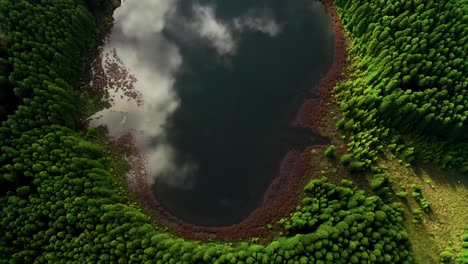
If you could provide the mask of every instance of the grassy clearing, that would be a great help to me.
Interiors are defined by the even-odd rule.
[[[412,241],[412,249],[417,263],[423,264],[430,263],[457,263],[456,259],[461,252],[462,240],[462,235],[468,231],[468,178],[463,173],[451,170],[441,170],[434,166],[419,164],[412,165],[406,164],[389,152],[385,151],[385,155],[379,159],[378,163],[390,176],[391,186],[395,195],[395,200],[401,202],[404,208],[404,224]],[[327,113],[323,120],[320,132],[329,138],[331,142],[336,148],[336,156],[340,157],[347,152],[347,144],[342,132],[336,129],[335,123],[342,118],[343,114],[336,101],[337,97],[327,105]],[[364,173],[352,174],[347,172],[340,163],[335,160],[329,160],[325,168],[330,168],[326,176],[330,178],[332,182],[338,183],[341,179],[351,179],[361,188],[369,192],[370,173]],[[348,78],[352,78],[357,69],[355,64],[351,63],[357,54],[348,54],[348,65],[345,74]],[[452,252],[452,261],[441,262],[441,252]],[[413,197],[414,188],[419,189],[421,196]],[[352,47],[347,50],[352,52]],[[347,47],[351,47],[350,42]]]
[[[468,228],[468,178],[460,172],[452,170],[441,170],[436,167],[420,164],[411,165],[406,164],[387,151],[384,157],[380,158],[378,163],[390,176],[390,183],[395,195],[395,200],[401,202],[404,208],[404,224],[410,236],[416,263],[424,264],[442,263],[440,254],[450,247],[454,257],[451,263],[457,263],[456,258],[461,252],[462,235]],[[336,148],[336,159],[314,159],[314,164],[320,164],[319,168],[324,176],[328,177],[331,182],[337,183],[342,179],[348,179],[353,181],[361,188],[370,193],[369,182],[371,176],[364,173],[352,174],[345,170],[339,162],[339,157],[346,153],[347,147],[342,132],[336,129],[336,121],[340,119],[342,114],[336,102],[332,101],[327,107],[327,113],[323,120],[320,132],[329,138],[331,142]],[[414,186],[417,190],[420,185],[420,199],[413,197]],[[421,199],[427,203],[427,209],[422,208]]]
[[[385,168],[391,176],[391,184],[394,191],[402,196],[398,198],[404,206],[405,210],[404,214],[405,218],[404,223],[412,241],[413,249],[417,263],[441,263],[440,257],[440,253],[448,248],[452,248],[453,255],[456,257],[461,251],[461,239],[465,229],[468,228],[468,178],[461,173],[454,171],[445,171],[426,165],[418,164],[410,166],[405,166],[398,161],[392,154],[388,154],[380,161],[380,165]],[[413,196],[414,186],[420,186],[423,199],[431,204],[426,211],[421,206]],[[403,197],[404,192],[408,193]]]
[[[386,153],[380,160],[379,164],[390,176],[390,184],[395,194],[395,200],[401,202],[404,208],[404,224],[410,236],[416,263],[425,264],[441,263],[440,253],[451,247],[454,258],[452,262],[444,263],[456,263],[456,258],[461,252],[462,235],[468,228],[468,178],[460,172],[452,170],[442,170],[435,167],[421,164],[410,165],[406,164],[390,153]],[[321,164],[320,169],[323,175],[328,177],[331,181],[337,183],[342,179],[351,179],[361,188],[369,192],[369,183],[370,175],[348,173],[339,162],[339,159],[325,159],[315,160],[314,164]],[[322,132],[328,136],[332,144],[337,147],[336,154],[338,158],[346,152],[346,143],[341,137],[341,133],[334,128],[333,122],[340,114],[334,102],[329,105],[329,116],[324,118],[330,122],[325,122]],[[413,195],[413,187],[419,187],[423,199],[430,204],[425,210]]]

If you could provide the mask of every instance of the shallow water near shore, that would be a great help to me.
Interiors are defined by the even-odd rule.
[[[205,226],[225,226],[239,222],[260,204],[267,185],[278,173],[281,160],[289,150],[301,151],[305,146],[323,143],[323,139],[306,130],[290,126],[303,99],[312,96],[311,89],[331,66],[333,59],[333,33],[331,23],[324,6],[318,1],[209,1],[169,1],[127,0],[114,12],[115,24],[108,43],[104,48],[103,63],[119,65],[129,72],[109,66],[103,74],[116,76],[119,81],[109,82],[109,92],[113,100],[113,106],[96,114],[90,125],[106,124],[114,138],[133,130],[137,146],[148,162],[149,183],[158,202],[174,215],[189,223]],[[121,87],[133,87],[126,90]]]

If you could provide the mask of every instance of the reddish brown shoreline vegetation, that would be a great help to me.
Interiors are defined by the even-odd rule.
[[[132,133],[128,133],[113,143],[120,147],[126,147],[128,151],[128,161],[132,169],[128,187],[137,197],[138,201],[143,205],[148,214],[152,216],[158,225],[166,228],[176,235],[189,239],[208,240],[212,239],[219,240],[226,240],[247,239],[256,237],[267,240],[272,239],[279,231],[267,227],[271,224],[274,225],[278,220],[289,215],[296,207],[304,185],[313,177],[320,178],[320,173],[314,169],[316,160],[311,155],[322,155],[323,146],[309,146],[301,153],[290,151],[286,154],[281,163],[279,174],[268,187],[263,197],[262,204],[240,223],[224,227],[211,227],[197,226],[186,222],[173,215],[159,204],[152,193],[147,180],[146,159],[136,150]],[[320,99],[314,99],[306,100],[300,108],[293,124],[295,126],[309,129],[315,133],[320,134],[323,118],[326,113],[327,105],[330,101],[333,87],[342,79],[342,75],[346,62],[346,51],[344,31],[332,0],[323,1],[331,18],[335,35],[334,44],[334,61],[327,73],[314,88]],[[102,81],[104,76],[99,76],[97,80]],[[121,74],[124,79],[126,74]],[[100,87],[106,87],[100,83]],[[132,86],[126,88],[132,90]]]

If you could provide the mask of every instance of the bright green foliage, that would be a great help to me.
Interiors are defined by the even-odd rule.
[[[292,226],[290,236],[281,238],[266,245],[240,243],[234,246],[212,243],[204,244],[194,241],[186,241],[168,234],[152,225],[151,220],[138,210],[125,204],[126,199],[120,195],[112,184],[112,176],[103,168],[101,159],[91,160],[83,157],[82,149],[74,148],[85,141],[71,130],[53,125],[37,145],[33,144],[32,148],[43,149],[40,153],[55,153],[52,157],[38,158],[37,164],[45,164],[31,171],[33,182],[30,188],[21,187],[0,199],[3,210],[0,215],[2,230],[0,241],[1,248],[0,259],[21,262],[36,260],[43,262],[76,261],[80,263],[104,263],[109,262],[140,263],[150,260],[165,263],[185,261],[189,263],[225,263],[236,260],[257,263],[266,259],[267,263],[288,259],[299,261],[304,258],[342,263],[364,259],[364,254],[350,253],[358,249],[364,251],[370,244],[375,249],[371,256],[383,263],[386,258],[396,261],[410,260],[407,235],[400,224],[401,216],[396,207],[385,205],[378,197],[366,197],[363,192],[351,187],[337,187],[323,180],[310,182],[306,188],[307,197],[303,201],[303,207],[288,220]],[[33,130],[23,136],[30,138],[42,134],[41,130]],[[53,144],[64,147],[54,149]],[[340,252],[345,248],[347,253]]]
[[[348,154],[344,154],[340,159],[340,160],[343,165],[347,165],[351,162],[352,158],[352,155]]]
[[[408,263],[412,261],[407,234],[401,224],[402,218],[398,204],[387,205],[377,196],[367,196],[348,181],[342,181],[343,187],[338,187],[324,180],[312,180],[305,189],[305,196],[298,210],[282,222],[288,230],[287,236],[278,238],[267,244],[258,244],[255,239],[249,243],[204,243],[182,239],[159,228],[140,209],[128,204],[128,198],[115,185],[115,179],[108,170],[103,150],[85,139],[94,137],[92,128],[88,133],[75,131],[76,93],[73,88],[77,85],[88,64],[87,59],[96,41],[95,19],[85,5],[101,8],[109,6],[102,1],[42,0],[0,0],[0,82],[19,103],[18,108],[0,124],[0,208],[0,263],[272,263],[359,263],[369,261],[373,263]],[[356,123],[350,122],[344,126],[354,129]]]
[[[63,163],[65,157],[61,148],[66,148],[71,140],[62,141],[64,145],[44,139],[51,133],[62,136],[66,135],[75,136],[71,131],[63,132],[66,127],[74,129],[76,121],[75,96],[72,86],[78,83],[89,64],[87,55],[95,44],[97,33],[95,19],[84,6],[72,0],[54,1],[19,1],[0,1],[0,23],[1,27],[0,64],[7,65],[0,69],[0,75],[5,74],[7,84],[1,89],[7,89],[20,104],[14,112],[0,125],[0,182],[4,185],[0,193],[4,194],[8,190],[15,190],[17,185],[24,185],[30,182],[35,174],[49,168],[51,163],[59,161]],[[64,172],[58,169],[57,174]]]
[[[446,247],[440,254],[440,259],[442,263],[451,263],[454,258],[453,249],[449,247]]]
[[[412,187],[413,192],[412,193],[413,198],[415,199],[424,211],[428,212],[430,209],[430,207],[431,203],[424,198],[422,194],[422,189],[421,191],[422,186],[420,185],[413,184]]]
[[[87,53],[94,44],[96,39],[96,26],[93,18],[86,8],[72,0],[62,1],[0,1],[0,25],[4,35],[3,40],[8,56],[8,84],[5,89],[12,89],[16,98],[21,104],[9,119],[2,122],[0,133],[0,146],[11,137],[18,137],[25,131],[46,125],[57,124],[75,127],[75,103],[71,85],[76,85],[88,66]]]
[[[316,261],[321,260],[327,262],[330,258],[336,263],[360,263],[370,258],[375,258],[374,262],[399,263],[412,260],[408,250],[409,243],[408,236],[401,223],[402,215],[398,204],[387,205],[377,196],[366,196],[363,191],[351,186],[338,187],[330,183],[325,179],[311,181],[305,188],[306,197],[302,201],[300,208],[293,213],[289,219],[284,219],[280,221],[288,233],[309,241],[308,245],[304,244],[306,251],[312,251]],[[373,253],[368,255],[368,251]]]
[[[341,156],[340,161],[346,168],[348,170],[353,173],[358,173],[364,171],[367,167],[368,163],[359,161],[354,159],[356,158],[351,154],[348,153]]]
[[[423,212],[419,209],[414,209],[412,213],[413,215],[413,221],[414,223],[418,222],[422,220]]]
[[[346,168],[351,172],[354,173],[358,173],[363,171],[365,167],[366,163],[365,162],[353,161],[351,162],[350,162]]]
[[[325,153],[324,153],[326,157],[333,159],[336,157],[336,147],[334,145],[330,145],[325,151]]]
[[[462,238],[462,250],[460,254],[457,259],[457,263],[460,264],[468,264],[468,230],[465,230],[465,233]]]
[[[388,179],[389,179],[388,175],[381,173],[383,174],[374,174],[372,177],[370,185],[371,189],[375,191],[378,190],[383,187],[388,183]]]
[[[468,70],[468,15],[468,3],[462,0],[427,1],[423,2],[414,0],[402,1],[374,0],[335,0],[341,19],[353,43],[350,54],[354,57],[351,78],[337,86],[336,91],[344,117],[336,126],[345,131],[349,141],[349,150],[357,160],[369,163],[375,162],[377,155],[385,146],[400,156],[403,161],[410,162],[418,155],[426,162],[444,167],[456,167],[468,171]]]
[[[399,192],[397,192],[396,195],[397,197],[405,199],[407,195],[407,192],[403,191]]]

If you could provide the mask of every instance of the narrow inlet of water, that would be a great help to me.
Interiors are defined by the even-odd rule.
[[[133,130],[139,151],[147,157],[150,186],[158,202],[174,215],[189,223],[205,226],[225,226],[239,222],[258,206],[269,183],[278,173],[280,162],[289,149],[300,151],[306,146],[321,143],[320,139],[309,131],[292,127],[291,123],[303,99],[312,96],[312,88],[333,64],[333,32],[331,22],[322,3],[313,0],[225,1],[181,1],[126,0],[114,13],[115,25],[103,52],[104,74],[121,81],[110,81],[108,92],[114,97],[112,107],[96,114],[90,125],[106,124],[114,138]],[[123,88],[131,85],[138,102]],[[123,65],[126,71],[116,69],[114,64]]]

